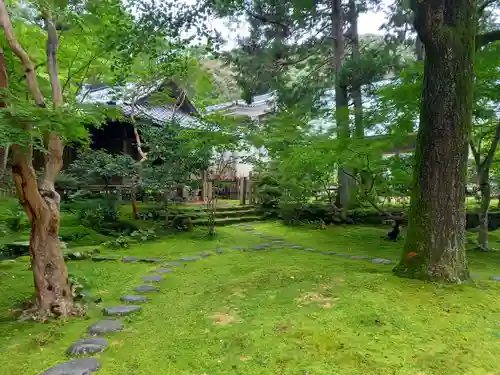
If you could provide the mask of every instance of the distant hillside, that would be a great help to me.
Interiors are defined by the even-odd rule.
[[[242,94],[240,89],[237,84],[234,72],[233,72],[229,66],[224,65],[223,61],[216,59],[205,59],[200,62],[213,76],[213,82],[217,90],[225,101],[230,101],[240,99]]]

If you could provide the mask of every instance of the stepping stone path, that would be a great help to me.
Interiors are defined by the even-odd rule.
[[[159,269],[152,271],[155,272],[165,274],[173,272],[173,270],[171,269]]]
[[[91,260],[95,262],[112,261],[116,261],[117,259],[118,258],[110,257],[92,257]]]
[[[128,315],[134,312],[141,310],[141,306],[135,305],[126,305],[124,306],[120,306],[108,307],[103,309],[103,313],[104,315],[113,316],[117,316]]]
[[[124,263],[129,263],[138,261],[138,258],[134,256],[128,256],[130,257],[125,257],[120,260]]]
[[[394,262],[391,260],[380,258],[375,258],[370,260],[370,262],[377,264],[381,264],[386,265],[391,264]]]
[[[86,358],[84,359],[79,359],[71,360],[65,363],[56,366],[49,369],[40,375],[89,375],[99,370],[101,366],[99,361],[94,358]]]
[[[147,282],[160,282],[164,280],[164,278],[163,277],[154,275],[155,276],[145,276],[141,277],[142,281]]]
[[[143,293],[156,292],[160,290],[158,287],[150,285],[142,285],[137,287],[136,286],[135,291],[138,293]]]
[[[66,353],[71,356],[77,356],[82,355],[102,352],[106,349],[108,345],[108,341],[103,338],[86,338],[88,339],[83,339],[76,342],[69,347]]]
[[[148,263],[158,263],[162,261],[162,259],[158,258],[142,258],[138,259],[139,262]]]
[[[194,257],[186,257],[188,256],[179,258],[179,260],[186,262],[196,261],[200,258]]]
[[[121,302],[137,303],[144,302],[148,302],[149,300],[147,297],[143,296],[129,295],[124,296],[120,297]]]
[[[362,255],[358,256],[350,256],[351,259],[369,259],[369,256],[365,256]]]
[[[92,325],[88,328],[88,334],[92,336],[95,335],[103,335],[108,333],[120,331],[123,329],[124,325],[122,321],[118,320],[103,320],[101,321],[96,323]]]
[[[205,258],[213,255],[212,253],[208,252],[201,252],[199,255],[200,257]]]
[[[170,267],[175,267],[182,266],[182,263],[178,262],[169,262],[164,265]]]

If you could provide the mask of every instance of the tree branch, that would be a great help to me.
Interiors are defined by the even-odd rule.
[[[500,29],[482,34],[476,36],[476,50],[477,50],[486,45],[500,40]]]
[[[495,135],[492,141],[487,155],[481,166],[482,169],[489,169],[493,161],[494,156],[496,152],[500,138],[500,122],[496,125]]]
[[[54,24],[52,18],[51,10],[47,10],[43,13],[48,36],[46,49],[48,70],[52,93],[52,100],[54,109],[60,108],[63,104],[63,100],[61,84],[59,77],[57,62],[57,52],[59,44],[59,38]],[[62,160],[64,147],[61,138],[56,134],[52,132],[48,135],[47,146],[47,151],[45,159],[45,167],[43,179],[40,185],[40,190],[46,190],[51,192],[55,192],[55,181],[62,167],[63,162]]]
[[[472,138],[469,142],[469,145],[471,149],[476,165],[477,168],[479,168],[481,164],[480,157],[480,155],[472,140]]]
[[[34,99],[36,104],[41,107],[46,107],[45,101],[38,86],[36,73],[35,71],[35,67],[29,56],[19,43],[17,39],[11,23],[10,17],[5,6],[4,0],[0,0],[0,25],[4,30],[8,45],[12,51],[20,60],[25,70],[28,88]]]

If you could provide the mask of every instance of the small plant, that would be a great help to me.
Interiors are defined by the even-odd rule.
[[[83,207],[81,208],[78,216],[81,224],[86,227],[96,229],[94,230],[99,230],[105,227],[111,223],[116,223],[120,220],[118,211],[113,201],[101,200],[103,201],[98,201],[95,205],[88,207]]]
[[[187,216],[183,215],[178,215],[173,218],[171,226],[178,231],[189,232],[193,231],[193,224],[191,218]]]
[[[139,239],[142,241],[146,241],[150,240],[155,239],[158,237],[155,232],[154,229],[140,229],[135,231],[130,235],[132,238]]]
[[[128,248],[132,242],[134,242],[131,237],[127,236],[120,236],[115,239],[108,241],[104,242],[102,246],[113,249]]]

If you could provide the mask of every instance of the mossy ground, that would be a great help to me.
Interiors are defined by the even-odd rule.
[[[237,374],[338,375],[371,374],[447,374],[487,375],[500,372],[500,293],[500,283],[488,280],[489,276],[500,272],[500,254],[470,253],[471,271],[483,277],[466,285],[442,285],[398,278],[391,275],[391,266],[376,265],[364,260],[356,260],[291,249],[239,252],[230,249],[234,246],[249,247],[263,242],[259,237],[231,227],[220,228],[217,239],[209,241],[198,231],[123,250],[105,250],[108,255],[164,256],[171,259],[217,248],[225,249],[226,253],[191,263],[166,276],[159,293],[137,314],[125,319],[127,330],[109,336],[110,348],[99,356],[103,366],[100,375],[136,374],[196,375]],[[88,306],[88,317],[43,324],[15,321],[11,312],[32,294],[32,277],[25,260],[0,262],[0,373],[34,375],[66,359],[64,352],[71,343],[85,335],[87,327],[101,317],[100,307]],[[357,226],[333,227],[323,231],[305,228],[287,228],[274,222],[254,225],[260,231],[286,238],[288,242],[327,251],[399,259],[402,244],[382,241],[383,229]],[[117,305],[120,295],[130,294],[143,276],[159,266],[150,264],[96,263],[82,261],[69,263],[70,272],[78,276],[91,286],[93,293],[103,299],[103,306]]]

